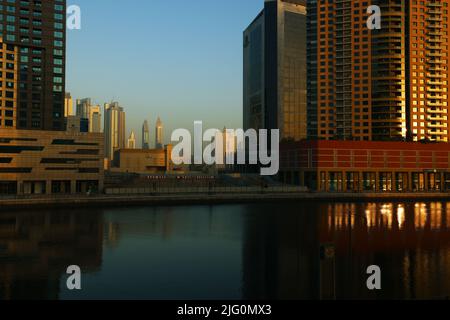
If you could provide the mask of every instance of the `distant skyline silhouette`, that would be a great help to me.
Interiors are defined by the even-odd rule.
[[[222,1],[198,0],[189,2],[182,0],[153,0],[149,1],[133,0],[127,2],[104,0],[68,0],[68,5],[77,4],[82,8],[82,29],[67,31],[67,90],[76,99],[90,97],[94,103],[103,104],[112,100],[118,101],[125,110],[127,117],[127,137],[133,129],[137,134],[137,145],[141,146],[141,130],[144,119],[149,121],[151,136],[150,141],[154,141],[155,122],[159,116],[164,123],[164,142],[168,144],[172,130],[179,128],[193,129],[194,120],[202,120],[208,128],[240,128],[242,123],[242,35],[244,30],[264,6],[264,0],[230,0]]]

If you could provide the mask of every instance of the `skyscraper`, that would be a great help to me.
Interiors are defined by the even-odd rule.
[[[64,117],[66,118],[73,115],[73,98],[72,98],[70,93],[66,93],[65,95],[64,112]]]
[[[76,115],[80,117],[82,130],[83,132],[100,133],[101,131],[101,107],[98,105],[93,105],[90,98],[83,99],[77,99],[76,104],[77,108]]]
[[[132,130],[130,135],[127,141],[127,149],[136,149],[136,140],[134,131]]]
[[[89,132],[94,133],[101,133],[101,117],[102,119],[101,113],[101,109],[100,105],[91,105],[89,112]]]
[[[117,101],[110,104],[105,104],[104,109],[104,126],[105,148],[105,159],[113,160],[114,155],[114,151],[125,148],[126,144],[125,139],[125,113]]]
[[[159,116],[156,123],[155,132],[155,148],[158,149],[163,149],[163,124],[160,119]]]
[[[348,0],[340,1],[308,0],[308,136],[315,139],[386,140],[416,140],[449,141],[448,95],[449,77],[448,63],[449,1],[381,1]],[[368,17],[367,10],[369,5],[378,5],[382,12],[381,29],[371,30],[367,24]]]
[[[70,118],[72,102],[69,94],[66,99],[65,82],[66,0],[27,1],[0,0],[0,137],[0,154],[3,161],[0,160],[0,194],[53,194],[83,193],[89,191],[101,191],[103,187],[103,136],[99,134],[81,134],[79,125]],[[68,132],[65,126],[66,119],[69,126]]]
[[[76,116],[80,118],[80,131],[83,132],[89,132],[89,119],[91,100],[88,98],[84,99],[77,99],[76,102]]]
[[[7,116],[2,115],[0,121],[6,123],[6,127],[13,127],[19,129],[64,130],[65,74],[66,0],[26,1],[14,1],[0,0],[0,15],[3,17],[0,22],[0,35],[6,50],[2,54],[6,60],[5,73],[6,80],[2,84],[5,89],[5,104]]]
[[[244,32],[244,129],[280,129],[281,139],[300,140],[307,138],[307,127],[306,72],[307,68],[306,55],[306,0],[269,0],[264,2],[264,9]]]
[[[142,148],[143,150],[147,150],[150,149],[150,133],[148,123],[146,119],[143,124],[142,131]]]

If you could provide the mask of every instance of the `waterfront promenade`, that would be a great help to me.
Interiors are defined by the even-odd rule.
[[[16,197],[0,198],[0,210],[23,209],[71,208],[74,207],[98,207],[154,205],[194,205],[215,204],[246,203],[288,201],[296,202],[307,201],[330,201],[343,202],[372,201],[376,202],[381,201],[415,201],[438,200],[446,201],[450,199],[450,193],[354,193],[324,193],[302,192],[274,192],[270,190],[261,190],[258,192],[225,192],[221,193],[215,192],[168,194],[115,194],[93,195],[42,196],[24,197]]]

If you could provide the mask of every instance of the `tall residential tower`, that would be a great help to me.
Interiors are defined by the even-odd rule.
[[[105,158],[112,160],[114,156],[114,152],[120,149],[124,149],[126,147],[125,126],[125,113],[122,107],[121,108],[118,102],[114,102],[110,104],[105,104],[104,111],[104,127],[105,149]]]
[[[337,139],[370,141],[397,140],[426,140],[448,142],[450,137],[448,111],[448,96],[449,76],[448,63],[449,1],[430,0],[426,1],[393,1],[375,0],[370,3],[363,0],[328,1],[324,0],[308,0],[308,136],[313,139]],[[378,5],[381,10],[381,29],[369,28],[367,23],[369,15],[368,10],[369,5]]]
[[[150,133],[148,123],[146,119],[143,124],[142,131],[142,149],[145,150],[149,150],[150,148]]]
[[[155,132],[155,149],[162,149],[164,148],[163,139],[163,124],[159,117],[158,118],[156,123]]]
[[[5,91],[5,104],[0,107],[5,111],[0,114],[0,127],[22,129],[45,130],[64,130],[65,78],[66,0],[22,1],[0,0],[0,36],[5,47],[3,53],[5,72],[3,72],[6,81],[1,81]]]

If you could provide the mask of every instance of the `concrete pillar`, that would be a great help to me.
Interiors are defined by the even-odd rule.
[[[413,179],[412,172],[408,172],[407,176],[408,178],[408,183],[407,181],[408,187],[408,191],[411,192],[413,191],[413,181],[412,181]]]
[[[75,194],[76,192],[76,180],[71,180],[71,194]]]
[[[50,195],[52,194],[52,190],[51,186],[52,186],[51,180],[46,180],[45,183],[46,188],[45,193],[46,195]]]
[[[300,170],[299,173],[300,182],[300,186],[305,186],[305,175],[304,171]]]
[[[390,173],[392,174],[392,178],[391,185],[392,183],[392,188],[391,192],[397,192],[397,184],[396,173],[394,172]]]

